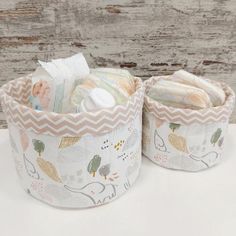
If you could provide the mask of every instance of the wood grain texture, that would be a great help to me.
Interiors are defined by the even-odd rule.
[[[36,68],[38,59],[43,60],[71,55],[82,50],[92,68],[102,66],[128,68],[135,75],[145,79],[153,75],[169,74],[181,68],[217,80],[222,80],[230,84],[236,91],[236,5],[234,0],[158,0],[154,1],[136,0],[131,1],[123,0],[116,1],[54,0],[9,0],[0,2],[0,85],[10,80],[31,72]],[[0,113],[0,127],[5,127],[4,116]],[[230,122],[236,122],[236,110],[232,117]]]

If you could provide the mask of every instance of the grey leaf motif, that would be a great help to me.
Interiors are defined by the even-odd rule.
[[[139,133],[137,129],[135,129],[127,139],[124,145],[122,150],[125,151],[134,146],[137,141],[139,137]]]
[[[106,165],[101,166],[99,170],[99,174],[105,178],[106,181],[108,174],[109,176],[110,170],[110,164],[106,164]]]
[[[221,147],[222,147],[224,141],[224,137],[221,137],[218,142],[218,146]]]
[[[67,190],[75,194],[79,194],[91,200],[91,201],[94,205],[98,205],[103,204],[108,201],[116,197],[116,185],[110,184],[105,184],[98,182],[92,182],[90,183],[89,183],[80,188],[77,188],[71,187],[67,185],[64,186]]]
[[[206,167],[210,167],[211,166],[215,163],[219,156],[220,155],[216,152],[214,151],[210,151],[212,152],[209,152],[199,157],[192,154],[189,155],[190,158],[196,161],[199,161],[203,163]]]
[[[154,135],[154,142],[155,148],[159,150],[159,151],[166,152],[167,152],[167,149],[164,141],[162,137],[158,134],[157,130],[155,130]]]
[[[11,134],[9,134],[10,143],[12,148],[15,152],[19,153],[17,146]]]
[[[129,189],[131,185],[128,178],[127,177],[127,182],[124,183],[124,187],[126,191],[127,190]]]
[[[31,177],[35,179],[39,179],[40,178],[39,174],[36,169],[32,162],[28,160],[26,156],[25,155],[24,153],[23,155],[24,163],[27,174]]]
[[[130,176],[131,175],[138,170],[139,164],[137,161],[132,165],[128,166],[126,172],[127,176]]]

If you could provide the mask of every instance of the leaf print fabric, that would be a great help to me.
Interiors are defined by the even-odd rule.
[[[52,163],[43,159],[44,158],[37,158],[37,162],[41,170],[49,177],[53,180],[57,182],[61,182],[61,181],[60,177],[59,177],[56,169]]]
[[[23,186],[26,191],[36,198],[51,205],[56,206],[70,208],[81,208],[92,207],[107,203],[115,199],[127,191],[134,182],[138,176],[141,163],[141,149],[140,145],[141,141],[141,121],[139,115],[134,120],[119,128],[111,132],[99,135],[71,136],[57,137],[46,135],[36,134],[27,130],[20,130],[15,126],[10,124],[11,133],[14,138],[15,144],[11,147],[19,147],[17,151],[14,151],[14,158],[19,176]]]
[[[79,141],[81,137],[63,137],[61,140],[60,145],[59,143],[59,148],[65,148],[71,146],[75,144]]]
[[[150,113],[146,112],[145,116],[148,121],[150,128],[146,129],[143,129],[143,154],[157,164],[164,167],[174,169],[192,171],[197,171],[208,168],[218,163],[221,159],[221,154],[223,150],[224,142],[224,136],[227,126],[227,122],[220,122],[205,124],[197,124],[195,123],[187,125],[166,122],[164,121],[161,126],[156,124],[156,117]],[[153,137],[153,140],[148,138]]]
[[[93,177],[95,177],[96,172],[98,169],[100,165],[101,161],[101,157],[99,155],[95,155],[89,163],[87,169],[90,174],[92,174]]]
[[[211,138],[211,142],[214,146],[216,144],[219,139],[221,135],[222,131],[219,127],[213,134]]]
[[[186,141],[184,137],[176,135],[177,134],[171,133],[170,133],[168,137],[169,142],[171,143],[173,147],[182,152],[188,153]]]

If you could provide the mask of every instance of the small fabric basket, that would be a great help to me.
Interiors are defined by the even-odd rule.
[[[197,171],[208,168],[218,163],[222,158],[222,154],[226,132],[228,126],[229,118],[233,110],[235,97],[233,90],[224,83],[219,83],[209,80],[211,83],[215,83],[225,91],[226,97],[225,103],[221,106],[198,110],[185,109],[170,107],[164,105],[154,100],[147,96],[147,92],[158,80],[168,78],[165,76],[161,76],[159,77],[153,77],[145,81],[146,93],[144,100],[143,125],[143,154],[155,163],[163,167],[174,169],[189,171]]]
[[[24,77],[11,81],[3,86],[0,93],[1,103],[8,123],[11,146],[17,172],[21,183],[24,189],[34,197],[44,202],[57,207],[68,208],[86,208],[101,205],[109,202],[120,196],[127,191],[137,178],[139,172],[141,161],[141,139],[142,109],[144,92],[144,88],[142,82],[139,78],[135,78],[136,89],[135,93],[131,96],[126,104],[122,105],[118,105],[110,109],[104,109],[93,112],[88,112],[61,114],[52,112],[38,111],[34,110],[27,106],[31,87],[31,74]]]

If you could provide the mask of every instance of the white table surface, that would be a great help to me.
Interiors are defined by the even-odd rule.
[[[136,183],[125,195],[111,203],[100,207],[83,210],[63,210],[54,208],[44,204],[36,200],[24,192],[18,182],[10,149],[7,130],[0,130],[0,235],[5,236],[16,236],[20,235],[27,236],[59,236],[63,235],[70,236],[84,236],[89,235],[94,236],[139,235],[150,236],[157,235],[164,236],[168,235],[181,236],[216,236],[220,235],[229,236],[236,236],[236,125],[230,125],[227,139],[227,143],[224,154],[225,160],[220,164],[208,170],[196,173],[191,173],[169,170],[159,167],[148,160],[144,157],[140,175]]]

